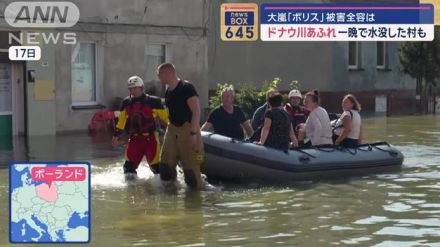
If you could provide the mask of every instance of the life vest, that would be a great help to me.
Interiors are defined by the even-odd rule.
[[[297,115],[302,115],[306,117],[307,118],[309,116],[310,112],[308,110],[301,106],[292,106],[288,103],[287,103],[284,108],[287,113],[292,117],[295,117]]]
[[[128,124],[127,129],[130,134],[138,134],[151,133],[156,130],[156,119],[154,118],[153,109],[147,102],[148,96],[146,96],[139,99],[131,99],[130,104],[126,108],[127,113],[128,117]]]
[[[289,114],[291,120],[292,126],[296,135],[298,135],[298,131],[297,126],[302,123],[305,123],[308,116],[309,116],[310,112],[303,107],[301,106],[291,106],[288,102],[283,109]]]

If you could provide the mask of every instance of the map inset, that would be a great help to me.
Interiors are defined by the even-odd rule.
[[[19,163],[11,164],[10,171],[10,241],[13,243],[88,243],[90,239],[90,166],[88,163],[51,163],[45,164]]]

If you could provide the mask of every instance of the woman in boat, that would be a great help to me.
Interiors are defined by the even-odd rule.
[[[327,112],[324,108],[320,106],[320,99],[318,90],[314,90],[305,94],[304,103],[305,107],[311,112],[305,124],[300,125],[299,136],[299,140],[303,142],[305,146],[316,146],[321,145],[332,144],[332,130],[330,121],[329,116]]]
[[[264,121],[261,133],[260,141],[255,143],[257,144],[281,150],[286,151],[292,146],[296,147],[298,146],[298,142],[295,136],[289,115],[284,110],[282,104],[283,98],[281,94],[275,93],[268,98],[270,109],[266,112],[264,117]]]
[[[353,94],[348,94],[343,98],[342,102],[342,106],[343,112],[339,119],[336,121],[332,139],[333,139],[335,145],[338,145],[349,148],[355,148],[362,142],[361,118],[359,113],[361,109],[361,105]]]

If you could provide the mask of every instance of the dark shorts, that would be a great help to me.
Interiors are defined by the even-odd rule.
[[[358,146],[358,141],[357,139],[345,138],[339,145],[346,148],[357,148]],[[337,135],[332,135],[333,143],[335,143],[335,142],[339,136]]]

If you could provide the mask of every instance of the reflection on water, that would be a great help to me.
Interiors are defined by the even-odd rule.
[[[364,121],[364,131],[368,141],[386,140],[398,147],[405,155],[404,166],[401,173],[376,175],[317,183],[306,182],[286,187],[261,186],[257,184],[242,185],[222,184],[196,194],[187,190],[181,178],[175,184],[164,184],[143,165],[139,171],[139,181],[126,185],[121,174],[122,156],[92,159],[92,176],[93,196],[92,207],[92,246],[303,246],[440,246],[440,117],[427,116],[422,117],[371,118]],[[0,220],[0,246],[7,246],[7,170],[3,169],[0,173]]]

